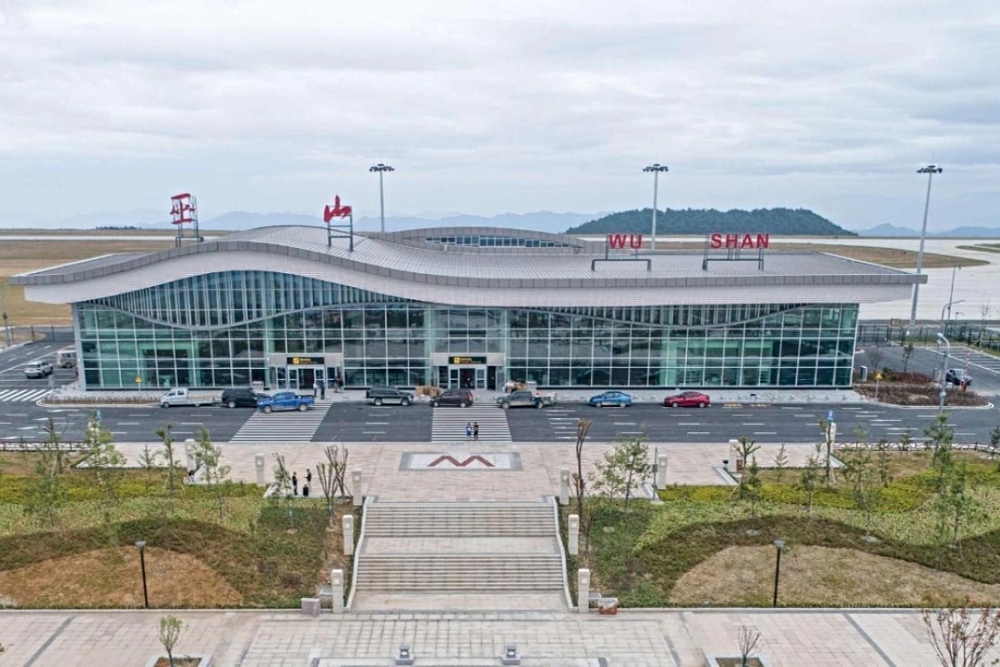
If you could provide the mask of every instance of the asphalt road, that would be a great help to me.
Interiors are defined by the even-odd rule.
[[[719,442],[744,435],[762,442],[816,442],[819,438],[818,421],[833,409],[841,440],[853,438],[860,425],[874,441],[882,437],[895,441],[907,429],[917,441],[936,414],[936,409],[906,409],[887,406],[807,404],[728,407],[718,405],[705,409],[673,409],[652,405],[636,405],[630,408],[592,408],[582,405],[562,405],[544,410],[512,409],[506,414],[514,442],[556,442],[573,440],[578,417],[593,419],[590,440],[609,441],[616,437],[645,433],[652,441]],[[120,442],[157,442],[156,429],[170,423],[178,440],[194,436],[204,424],[216,442],[227,442],[249,418],[253,410],[216,407],[159,409],[155,407],[101,408],[102,425]],[[380,409],[354,403],[333,405],[318,429],[312,441],[376,442],[431,442],[433,409],[425,405]],[[0,442],[43,440],[46,422],[51,416],[64,441],[82,439],[84,426],[93,410],[70,408],[43,408],[30,403],[0,403]],[[990,430],[1000,423],[1000,410],[988,409],[951,411],[957,442],[988,442]],[[459,408],[438,408],[456,413]]]

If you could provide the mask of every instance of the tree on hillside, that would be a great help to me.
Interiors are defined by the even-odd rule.
[[[112,515],[120,500],[119,491],[123,475],[123,468],[127,461],[126,457],[113,445],[111,432],[102,428],[96,419],[92,419],[85,429],[84,449],[86,457],[85,464],[92,473],[102,497],[102,519],[111,546],[118,546],[117,525]]]
[[[820,419],[819,424],[821,431],[823,440],[818,449],[823,459],[824,477],[824,482],[829,486],[832,482],[832,458],[834,445],[835,435],[833,424],[825,419]]]
[[[773,461],[777,480],[780,483],[788,464],[788,460],[785,443],[782,443]]]
[[[820,477],[820,465],[815,455],[811,455],[807,461],[806,466],[802,469],[798,486],[806,492],[807,496],[807,513],[811,514],[815,494]]]
[[[168,424],[157,429],[156,432],[157,436],[161,438],[164,446],[164,450],[163,454],[167,465],[167,485],[168,491],[172,498],[176,490],[175,478],[176,468],[176,464],[174,442],[172,435],[172,424]]]
[[[760,448],[755,441],[744,436],[740,436],[737,441],[733,446],[736,452],[739,462],[738,467],[742,466],[742,473],[739,478],[736,491],[739,499],[746,499],[747,495],[746,480],[746,471],[751,459]]]

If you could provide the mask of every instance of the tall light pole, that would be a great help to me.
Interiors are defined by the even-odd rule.
[[[135,546],[139,548],[143,586],[144,607],[148,609],[149,607],[147,583],[146,571],[144,555],[145,548],[147,544],[146,540],[135,541]]]
[[[658,187],[658,176],[660,172],[669,172],[668,166],[655,163],[643,168],[643,172],[649,173],[650,172],[654,173],[654,191],[652,217],[651,238],[651,251],[655,251],[657,224],[657,209]]]
[[[922,271],[922,265],[926,234],[927,223],[932,182],[932,178],[935,173],[942,173],[944,169],[935,165],[929,165],[917,170],[917,174],[928,174],[928,180],[923,219],[917,261],[916,272],[919,276]],[[919,286],[919,282],[914,285],[913,297],[909,325],[911,328],[915,326],[918,302]]]
[[[384,173],[394,171],[394,167],[381,163],[370,167],[369,172],[377,172],[379,176],[380,206],[380,217],[381,223],[380,230],[383,234],[385,231],[385,219],[384,196],[384,188],[383,177]]]
[[[938,344],[944,343],[945,347],[945,354],[942,359],[941,378],[940,377],[941,385],[939,396],[939,415],[943,413],[945,401],[947,383],[946,378],[947,370],[950,354],[950,342],[940,331],[937,335]]]
[[[773,543],[776,548],[776,566],[774,582],[773,601],[772,606],[776,608],[778,601],[779,582],[780,572],[780,563],[782,550],[785,546],[785,541],[777,538]]]

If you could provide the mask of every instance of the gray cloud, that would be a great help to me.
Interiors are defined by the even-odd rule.
[[[942,195],[995,191],[1000,167],[997,67],[1000,57],[1000,19],[992,1],[960,0],[946,5],[925,0],[835,0],[738,2],[723,0],[668,6],[634,0],[539,3],[526,0],[486,0],[465,6],[442,0],[390,0],[375,4],[229,1],[6,1],[0,9],[0,175],[19,192],[0,207],[0,224],[109,209],[108,192],[123,210],[155,206],[177,186],[196,191],[207,213],[238,209],[303,211],[319,206],[335,188],[367,212],[378,206],[367,164],[383,160],[395,164],[387,204],[399,214],[444,211],[610,210],[647,205],[649,184],[639,169],[650,160],[671,164],[665,199],[670,206],[825,206],[846,217],[875,218],[884,202],[913,198],[913,169],[930,160],[948,165]]]

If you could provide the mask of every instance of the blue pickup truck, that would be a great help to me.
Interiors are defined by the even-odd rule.
[[[257,408],[265,413],[270,413],[274,411],[299,410],[304,412],[314,404],[314,397],[310,396],[300,396],[292,392],[280,392],[271,396],[258,399]]]

